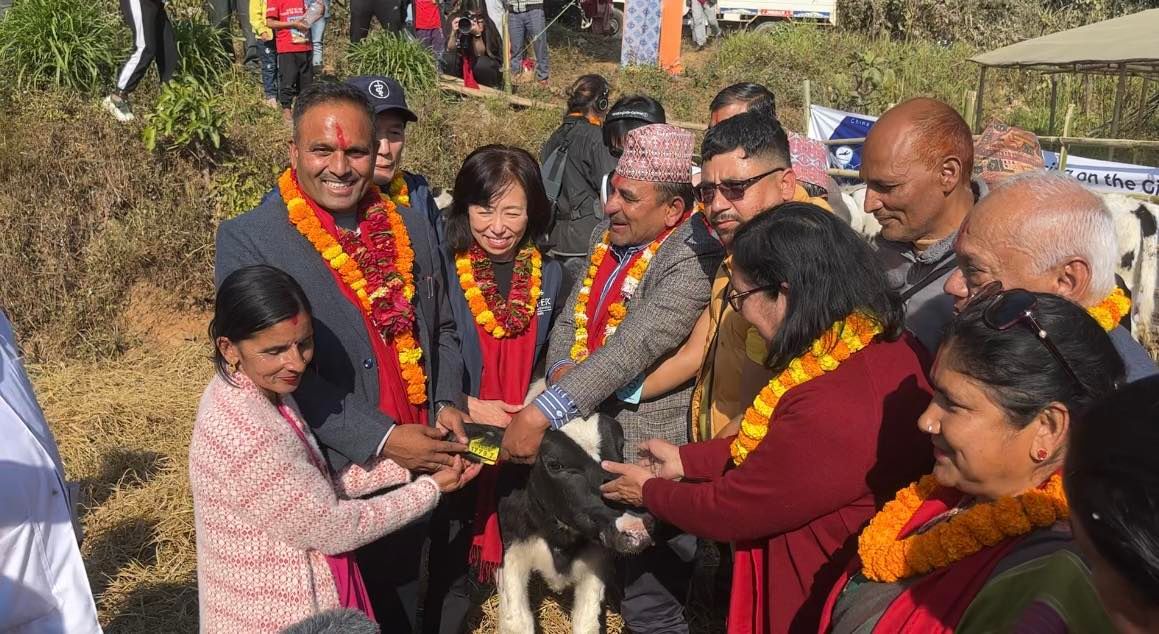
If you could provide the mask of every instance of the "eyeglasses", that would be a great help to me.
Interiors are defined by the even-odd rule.
[[[1024,324],[1044,345],[1055,358],[1081,391],[1085,391],[1082,382],[1035,316],[1034,311],[1037,305],[1037,297],[1028,291],[1022,289],[1002,290],[1001,281],[995,281],[986,285],[971,298],[970,303],[989,302],[983,311],[983,320],[990,327],[999,331],[1005,331],[1019,324]]]
[[[731,284],[726,288],[725,297],[731,307],[735,312],[740,313],[743,300],[749,296],[758,292],[771,290],[780,288],[778,284],[771,284],[754,288],[741,292],[733,291]]]
[[[742,199],[748,189],[764,178],[786,170],[786,167],[780,167],[741,181],[713,183],[703,183],[693,188],[694,195],[697,201],[705,205],[711,204],[715,196],[716,191],[719,190],[726,200],[735,201]]]

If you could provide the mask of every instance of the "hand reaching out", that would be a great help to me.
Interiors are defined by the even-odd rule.
[[[640,444],[638,448],[639,457],[637,464],[647,469],[655,476],[670,480],[677,480],[683,478],[684,474],[683,466],[678,447],[666,441],[659,439],[650,439]]]
[[[478,463],[465,463],[461,456],[455,455],[451,465],[443,468],[431,475],[442,493],[449,493],[460,489],[476,477],[481,470],[483,465]]]

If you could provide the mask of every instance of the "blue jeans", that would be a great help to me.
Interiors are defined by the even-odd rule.
[[[545,81],[549,76],[548,51],[545,14],[541,4],[520,13],[509,13],[509,35],[512,49],[511,70],[512,75],[521,72],[524,54],[524,49],[528,41],[532,42],[536,59],[536,79]]]
[[[278,76],[277,55],[274,40],[264,41],[259,40],[258,43],[260,68],[263,88],[263,92],[266,98],[277,98],[278,94]]]
[[[313,66],[321,66],[323,62],[323,43],[324,31],[327,19],[324,15],[311,25],[311,36],[313,47],[313,55],[312,62]]]

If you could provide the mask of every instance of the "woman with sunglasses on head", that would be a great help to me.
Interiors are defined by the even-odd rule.
[[[789,203],[744,223],[733,240],[731,287],[726,300],[754,326],[768,351],[765,361],[772,378],[746,409],[740,435],[679,446],[653,439],[641,444],[642,466],[607,463],[604,468],[622,477],[603,486],[607,498],[646,508],[658,518],[698,537],[735,544],[730,632],[815,632],[830,583],[848,563],[856,532],[875,511],[875,503],[930,468],[930,447],[914,423],[931,399],[916,342],[903,332],[903,308],[876,265],[868,245],[840,220],[813,204]]]
[[[899,491],[870,522],[858,539],[858,558],[830,593],[821,628],[827,632],[1104,632],[1113,631],[1099,604],[1086,568],[1072,539],[1061,473],[1068,451],[1068,431],[1093,403],[1113,392],[1125,369],[1108,336],[1084,309],[1058,296],[1015,290],[1001,292],[997,284],[977,297],[947,329],[932,370],[933,401],[917,423],[934,447],[934,471]]]
[[[189,449],[189,475],[195,513],[200,620],[202,632],[276,632],[320,611],[341,607],[357,609],[375,618],[353,550],[402,528],[433,510],[441,494],[460,489],[480,471],[477,465],[466,467],[458,456],[452,466],[412,481],[409,471],[386,458],[373,461],[368,468],[353,464],[333,474],[291,394],[308,375],[315,348],[310,304],[298,283],[278,268],[258,265],[238,269],[225,279],[218,290],[210,334],[213,341],[216,373],[201,398]],[[384,630],[394,631],[400,624],[386,622]],[[391,492],[369,497],[389,487]]]

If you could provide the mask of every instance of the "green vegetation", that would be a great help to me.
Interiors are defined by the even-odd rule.
[[[56,86],[95,95],[107,86],[107,80],[123,60],[124,29],[118,16],[99,3],[68,0],[24,0],[13,4],[0,23],[0,68],[20,90]]]
[[[369,36],[357,44],[350,46],[346,55],[344,68],[347,75],[353,76],[371,74],[383,74],[398,80],[406,90],[412,93],[421,93],[434,88],[437,82],[438,74],[434,59],[428,50],[414,38],[403,35],[379,31]]]
[[[159,146],[169,151],[190,153],[197,157],[208,158],[213,151],[221,148],[223,131],[226,126],[226,117],[221,96],[210,89],[206,82],[187,75],[176,78],[163,87],[154,110],[148,117],[148,122],[142,134],[147,149],[152,150]]]

